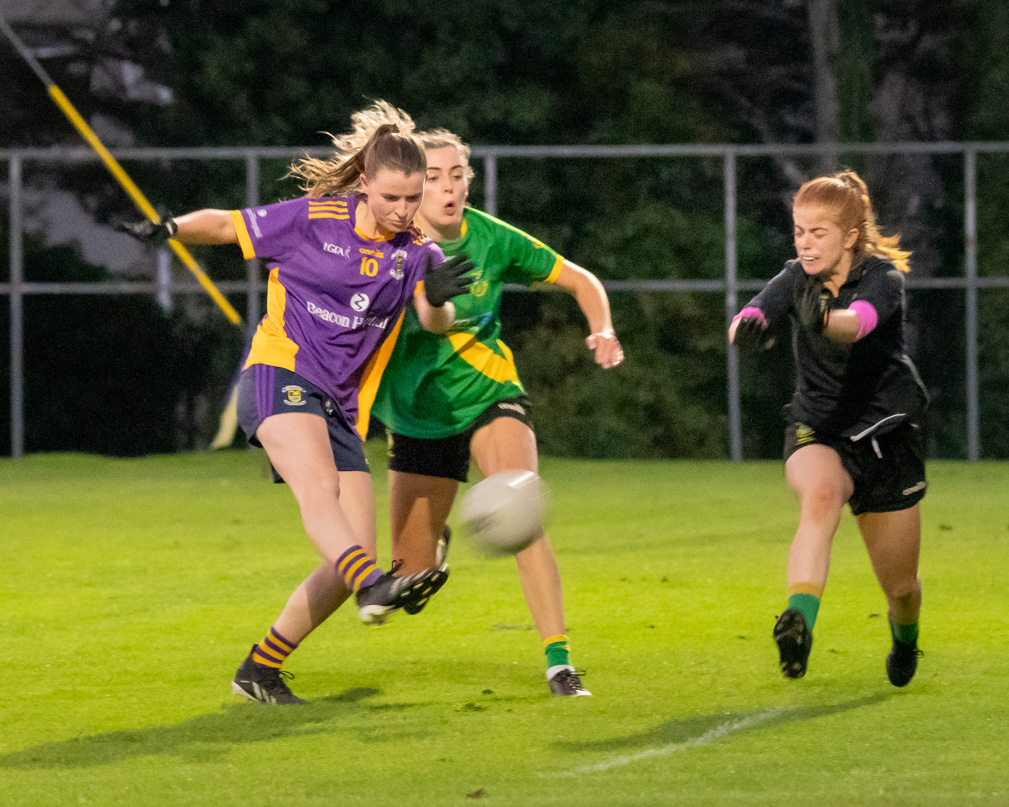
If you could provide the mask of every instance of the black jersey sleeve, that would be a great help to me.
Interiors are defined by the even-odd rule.
[[[785,317],[792,308],[795,289],[797,267],[794,266],[795,261],[789,261],[781,271],[773,278],[767,284],[759,293],[748,302],[746,307],[756,307],[761,311],[769,327],[773,327]]]
[[[904,274],[889,262],[870,258],[852,302],[861,301],[871,304],[876,312],[880,325],[901,311],[904,292]]]

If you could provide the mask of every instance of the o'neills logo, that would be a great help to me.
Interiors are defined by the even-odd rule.
[[[371,316],[367,317],[357,316],[350,317],[321,308],[310,301],[305,305],[309,313],[327,322],[348,328],[371,327],[386,329],[390,317],[381,317]]]

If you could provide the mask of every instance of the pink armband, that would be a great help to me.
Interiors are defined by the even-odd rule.
[[[878,325],[878,313],[872,304],[866,301],[860,300],[856,300],[849,306],[849,310],[854,311],[859,321],[859,329],[856,338],[857,341],[870,333]]]
[[[744,318],[758,318],[765,328],[767,327],[767,322],[761,310],[754,306],[748,306],[741,310],[732,320],[733,323]]]

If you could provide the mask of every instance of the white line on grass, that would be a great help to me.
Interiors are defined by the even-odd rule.
[[[646,750],[636,754],[618,756],[605,761],[567,771],[561,772],[560,776],[579,776],[584,774],[600,772],[619,767],[644,759],[665,756],[688,748],[706,745],[732,734],[782,714],[782,710],[771,710],[736,721],[729,721],[698,736],[684,741]]]

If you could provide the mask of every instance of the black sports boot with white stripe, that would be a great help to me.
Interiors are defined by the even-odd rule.
[[[445,524],[442,534],[438,539],[436,546],[436,555],[435,566],[439,568],[447,565],[447,556],[452,534],[451,528]]]
[[[435,571],[428,581],[426,589],[415,597],[412,602],[404,605],[403,610],[408,614],[414,615],[423,610],[427,603],[446,583],[449,575],[449,568],[446,561],[449,544],[451,537],[451,529],[447,524],[437,542],[436,549]]]
[[[580,674],[568,665],[564,665],[555,671],[553,667],[548,672],[548,678],[551,694],[563,696],[589,696],[593,695],[582,685]]]
[[[812,633],[808,628],[804,615],[798,609],[788,608],[777,618],[773,631],[773,638],[779,649],[779,665],[783,677],[795,679],[801,678],[805,675],[812,644]]]
[[[298,704],[306,702],[292,693],[284,679],[294,678],[290,672],[254,662],[251,651],[237,671],[232,684],[233,693],[258,702],[269,704]],[[257,649],[255,644],[253,650]]]
[[[401,565],[401,561],[394,561],[390,572],[383,574],[377,582],[370,586],[361,589],[355,594],[359,618],[367,625],[379,626],[385,624],[393,613],[402,608],[409,607],[413,609],[419,603],[425,604],[432,594],[445,583],[440,570],[433,568],[426,569],[413,575],[398,577],[395,573]],[[443,576],[447,578],[447,570]]]

